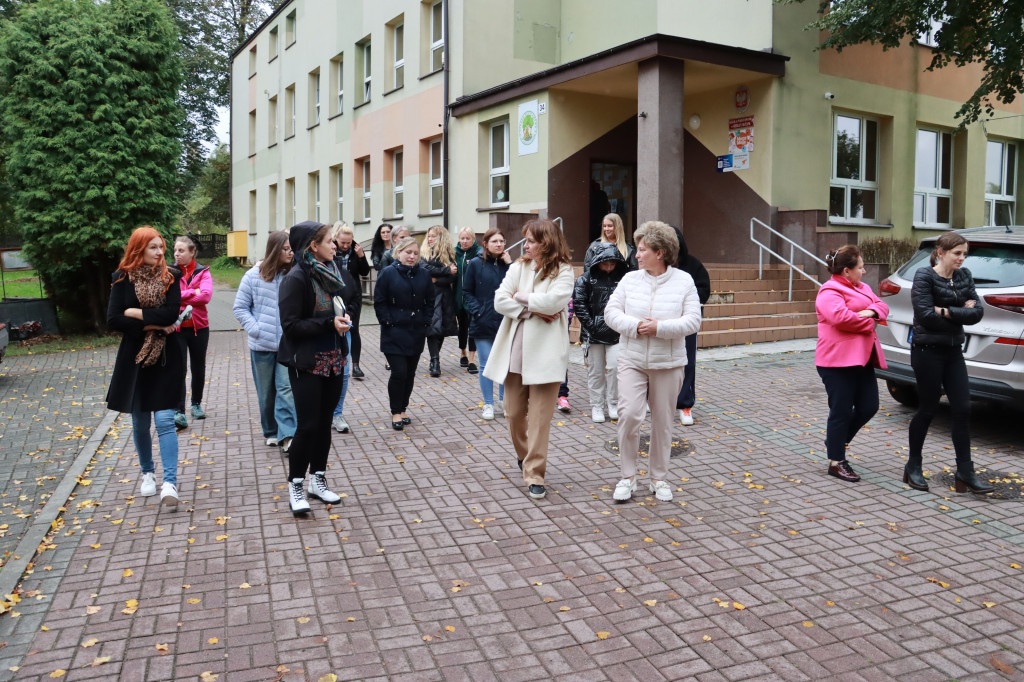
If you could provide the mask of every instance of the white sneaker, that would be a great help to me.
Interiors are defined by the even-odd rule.
[[[613,493],[613,499],[616,501],[625,501],[629,500],[637,489],[637,483],[635,477],[631,479],[623,479],[618,482]]]
[[[178,493],[175,485],[168,482],[163,482],[161,490],[161,504],[171,507],[171,511],[176,511],[179,502]]]
[[[308,490],[309,495],[318,499],[327,504],[334,504],[340,501],[341,497],[328,488],[325,477],[325,472],[315,472],[311,475]]]
[[[144,473],[143,476],[140,489],[140,494],[145,497],[156,495],[156,486],[154,473]]]
[[[336,415],[332,421],[332,425],[335,430],[340,433],[349,433],[350,428],[346,421],[343,417],[343,415]]]
[[[501,416],[505,416],[505,410],[504,401],[499,399],[495,405],[496,409],[496,413],[497,413]]]
[[[274,447],[278,446],[279,443],[277,438],[271,437],[266,439],[266,445],[269,447]]]
[[[601,423],[605,422],[605,416],[602,408],[598,407],[592,407],[592,421],[596,423]]]
[[[650,484],[650,491],[655,494],[656,500],[667,502],[672,501],[673,495],[670,485],[664,481],[652,481]]]
[[[495,418],[495,414],[494,405],[490,404],[484,404],[482,408],[481,414],[482,420],[492,420]]]
[[[608,409],[608,419],[612,421],[617,421],[619,417],[618,416],[618,410],[616,405],[609,404]]]
[[[290,506],[294,516],[298,516],[306,514],[310,512],[310,507],[303,490],[303,478],[295,478],[289,484],[289,490]]]
[[[685,426],[694,425],[694,419],[691,412],[691,408],[686,408],[678,410],[678,414],[680,423]]]

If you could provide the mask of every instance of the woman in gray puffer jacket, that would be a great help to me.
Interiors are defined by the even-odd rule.
[[[293,256],[286,231],[276,231],[269,235],[264,259],[244,274],[240,282],[233,307],[233,313],[247,333],[253,377],[259,403],[262,432],[268,446],[280,445],[287,453],[295,432],[297,419],[287,368],[277,362],[277,352],[282,332],[278,308],[278,291],[281,280],[293,264]]]

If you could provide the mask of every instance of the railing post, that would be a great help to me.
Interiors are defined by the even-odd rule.
[[[789,271],[789,293],[788,300],[792,303],[793,283],[794,255],[794,246],[792,242],[790,244]]]

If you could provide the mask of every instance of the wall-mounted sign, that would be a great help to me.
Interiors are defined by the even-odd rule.
[[[539,128],[538,115],[538,100],[533,100],[519,105],[518,112],[518,152],[520,156],[537,153],[538,149]]]
[[[717,156],[717,172],[721,173],[724,172],[732,172],[732,166],[733,158],[732,154]]]
[[[717,172],[722,173],[749,169],[750,160],[749,159],[749,154],[728,154],[717,157]]]
[[[749,91],[746,85],[742,85],[737,87],[735,94],[735,107],[738,113],[742,113],[746,112],[749,106]]]
[[[749,154],[754,149],[754,129],[752,128],[742,128],[730,131],[729,136],[729,152],[733,154]]]

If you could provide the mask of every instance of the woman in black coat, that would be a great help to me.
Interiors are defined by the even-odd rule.
[[[359,324],[362,302],[361,277],[368,277],[371,269],[370,264],[367,260],[362,246],[354,239],[354,233],[351,227],[343,221],[339,221],[334,224],[333,234],[336,246],[335,263],[340,269],[347,270],[357,284],[355,304],[348,310],[352,321],[352,328],[349,334],[351,361],[352,363],[351,372],[352,379],[362,380],[364,375],[359,366],[361,354],[361,342]]]
[[[423,255],[423,264],[431,276],[435,292],[435,307],[427,342],[430,358],[429,372],[432,377],[440,377],[440,352],[445,336],[458,336],[458,328],[455,293],[458,269],[449,233],[445,227],[438,225],[428,228]]]
[[[484,252],[468,262],[462,284],[463,300],[470,317],[468,335],[474,341],[480,360],[479,379],[483,402],[481,417],[486,420],[491,420],[495,417],[493,382],[483,374],[492,346],[503,316],[494,310],[494,295],[503,280],[511,262],[511,257],[505,250],[505,238],[499,230],[491,228],[483,236]],[[498,412],[503,413],[504,386],[499,384]]]
[[[685,426],[693,425],[694,421],[692,410],[696,400],[695,393],[695,380],[697,341],[697,333],[686,336],[684,342],[687,355],[687,363],[684,375],[684,382],[677,399],[676,406],[680,423]],[[700,261],[689,252],[681,231],[673,226],[679,242],[679,252],[677,264],[677,268],[691,275],[694,281],[702,308],[701,312],[703,317],[703,307],[707,302],[710,296],[711,288],[709,273]]]
[[[406,413],[414,383],[416,369],[434,313],[435,297],[430,275],[419,261],[419,246],[415,239],[407,236],[395,246],[396,263],[380,272],[374,292],[375,313],[380,324],[380,347],[391,367],[388,389],[392,427],[400,431],[411,422]]]
[[[297,416],[297,427],[289,452],[289,495],[292,512],[297,516],[311,511],[303,487],[307,470],[311,473],[308,494],[328,504],[337,503],[342,498],[328,488],[325,475],[330,446],[332,416],[342,391],[348,352],[345,335],[352,323],[348,314],[337,314],[333,299],[340,296],[345,287],[339,270],[333,261],[336,248],[330,226],[314,222],[304,222],[290,228],[288,238],[297,262],[280,283],[278,300],[282,330],[278,351],[278,362],[288,367]]]
[[[929,490],[922,469],[922,454],[923,444],[943,391],[949,400],[952,416],[952,438],[956,459],[955,490],[987,495],[995,489],[976,477],[971,455],[969,425],[970,403],[968,377],[962,349],[966,337],[962,327],[980,322],[984,313],[970,271],[962,267],[968,251],[967,240],[958,233],[948,232],[938,238],[930,260],[932,267],[922,267],[915,273],[911,295],[914,313],[911,354],[911,364],[915,373],[919,397],[919,408],[911,422],[909,430],[909,456],[904,475],[904,482],[916,489]]]
[[[180,304],[179,271],[168,268],[164,256],[166,245],[158,231],[151,227],[139,227],[132,233],[118,270],[114,273],[107,314],[108,327],[122,334],[106,399],[109,409],[132,414],[133,438],[142,471],[141,496],[156,495],[155,471],[150,430],[151,415],[156,426],[162,464],[161,502],[176,510],[178,502],[177,480],[178,446],[174,415],[185,374],[184,358],[179,344],[167,338],[175,329]]]
[[[384,254],[390,252],[392,245],[391,235],[392,229],[392,225],[383,222],[378,228],[373,238],[371,246],[371,262],[374,269],[379,272],[384,266],[383,260]]]

